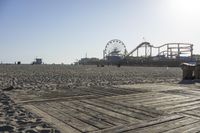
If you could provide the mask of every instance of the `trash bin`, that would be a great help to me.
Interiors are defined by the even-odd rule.
[[[183,71],[183,79],[191,80],[194,79],[194,73],[195,65],[186,63],[182,63],[184,64],[181,64],[181,67]]]
[[[194,73],[195,77],[195,79],[200,79],[200,64],[199,64],[197,65],[196,65]]]

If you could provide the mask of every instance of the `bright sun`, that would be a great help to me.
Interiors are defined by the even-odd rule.
[[[170,0],[170,4],[173,9],[173,10],[184,13],[191,14],[189,13],[194,13],[198,11],[199,11],[200,0]]]
[[[168,1],[169,7],[170,5],[170,10],[169,10],[173,16],[177,19],[182,20],[186,22],[187,21],[194,21],[199,20],[200,16],[200,10],[199,6],[200,4],[200,0],[165,0]]]

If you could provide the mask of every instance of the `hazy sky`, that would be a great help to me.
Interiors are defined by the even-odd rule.
[[[22,61],[22,63],[30,63],[36,57],[42,57],[46,63],[71,63],[82,57],[87,53],[88,57],[95,57],[102,58],[103,49],[108,41],[115,38],[122,40],[125,44],[128,51],[130,51],[143,41],[143,37],[152,44],[156,46],[172,42],[189,42],[194,44],[194,52],[199,54],[200,50],[200,0],[0,0],[0,61],[7,62]]]

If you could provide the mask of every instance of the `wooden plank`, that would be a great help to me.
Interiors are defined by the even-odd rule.
[[[152,104],[152,106],[159,107],[173,106],[175,105],[184,104],[185,103],[195,101],[200,99],[198,98],[186,98],[182,99],[171,99],[168,101],[167,99],[167,101],[160,104]]]
[[[94,95],[105,96],[110,96],[115,95],[115,94],[107,92],[104,92],[97,89],[90,89],[88,90],[84,90],[86,93]]]
[[[182,96],[177,96],[169,95],[161,96],[157,95],[157,97],[155,94],[155,97],[149,97],[143,96],[145,97],[140,97],[140,99],[131,99],[127,101],[123,101],[126,102],[128,102],[133,103],[133,102],[137,104],[138,103],[149,104],[147,103],[151,104],[152,103],[153,104],[155,102],[163,102],[169,99],[180,98],[181,98],[181,97]],[[186,97],[182,97],[183,98],[184,98]]]
[[[32,100],[20,101],[16,102],[19,104],[31,104],[43,102],[59,101],[69,101],[74,100],[87,99],[96,98],[99,96],[91,95],[82,95],[84,96],[79,96],[65,97],[54,98],[46,99],[42,99]]]
[[[199,104],[200,103],[200,99],[197,100],[191,101],[189,101],[185,102],[173,105],[164,106],[158,107],[155,109],[162,110],[171,109],[175,108],[184,107],[191,105]]]
[[[96,94],[111,96],[120,95],[124,95],[132,93],[142,93],[135,90],[125,89],[116,88],[112,87],[107,88],[103,87],[94,87],[90,89],[86,89],[84,90],[90,94]]]
[[[196,105],[192,105],[181,107],[175,108],[167,110],[162,110],[169,113],[182,112],[195,109],[200,108],[200,104],[194,104]]]
[[[191,124],[187,125],[177,128],[164,132],[166,133],[179,133],[177,132],[182,133],[194,133],[200,131],[200,121],[197,121]]]
[[[149,114],[149,115],[153,115],[154,117],[157,116],[158,116],[164,113],[164,112],[160,110],[156,110],[156,109],[152,107],[144,106],[142,104],[140,105],[136,105],[133,103],[124,102],[122,103],[118,101],[112,101],[113,103],[123,106],[127,108],[132,108],[136,110],[139,110],[141,112],[145,112]],[[103,99],[106,101],[107,101],[107,99]],[[110,100],[109,102],[111,102]]]
[[[128,89],[124,88],[110,87],[105,87],[107,88],[103,87],[102,86],[101,91],[103,91],[110,92],[116,94],[117,95],[121,94],[120,95],[132,94],[130,93],[134,94],[139,93],[145,93],[149,91],[147,90],[143,90],[135,88],[136,89]]]
[[[72,108],[79,110],[81,112],[87,113],[87,114],[97,118],[105,121],[109,123],[114,125],[118,125],[127,124],[127,122],[123,120],[117,118],[106,114],[98,111],[99,110],[97,110],[87,107],[87,105],[85,106],[86,105],[77,101],[72,101],[74,102],[62,102],[62,103],[67,105],[71,107]]]
[[[190,95],[195,96],[200,96],[200,92],[198,91],[190,90],[185,91],[188,92]]]
[[[151,91],[161,91],[172,90],[179,89],[177,90],[182,89],[184,89],[182,88],[187,89],[189,88],[186,87],[181,85],[181,86],[173,84],[169,84],[163,83],[165,84],[160,83],[152,84],[148,84],[144,83],[146,84],[141,84],[125,85],[117,85],[117,87],[122,88],[134,89],[135,88],[139,89],[143,89]]]
[[[172,103],[171,100],[172,102],[174,98],[174,100],[179,98],[171,97],[164,98],[166,97],[159,97],[161,98],[157,98],[145,99],[145,98],[142,100],[141,101],[139,100],[133,101],[135,100],[127,101],[125,102],[127,103],[137,105],[149,106],[153,107],[160,104],[163,105],[166,103]],[[124,103],[122,102],[120,101],[120,103]]]
[[[118,111],[127,115],[131,115],[129,116],[134,117],[141,120],[145,120],[150,119],[157,116],[157,115],[149,113],[149,112],[141,110],[137,110],[139,109],[125,107],[119,104],[112,102],[105,100],[107,99],[103,99],[99,98],[101,99],[95,99],[95,100],[93,99],[89,101],[95,101],[93,102],[102,104],[107,107],[107,106],[109,107],[113,107],[111,108],[116,110],[114,111]]]
[[[154,101],[154,102],[158,99],[159,101],[159,98],[154,97],[152,97],[148,98],[150,97],[141,96],[141,97],[137,99],[131,98],[127,100],[122,101],[124,100],[116,100],[120,103],[124,103],[124,102],[132,104],[139,105],[149,101],[150,103],[150,101]],[[114,100],[109,100],[112,101]],[[161,97],[160,99],[162,99]]]
[[[200,119],[200,112],[199,108],[196,109],[183,112],[183,114],[191,115],[195,117],[199,117]]]
[[[123,132],[130,131],[134,132],[135,129],[137,129],[151,126],[156,125],[160,123],[164,123],[169,121],[173,121],[175,120],[184,118],[184,116],[178,115],[167,115],[169,116],[164,116],[156,119],[152,121],[145,122],[137,124],[130,124],[119,126],[113,127],[111,128],[98,131],[95,131],[95,133],[121,133]]]
[[[174,104],[184,101],[190,101],[191,99],[192,98],[182,97],[178,97],[180,96],[176,97],[178,96],[174,97],[172,96],[167,98],[161,99],[163,98],[159,99],[155,99],[154,101],[149,100],[151,101],[147,102],[149,101],[142,103],[142,104],[146,106],[162,106],[167,105]],[[198,99],[196,98],[192,99],[194,100]]]
[[[131,122],[142,122],[140,121],[142,120],[138,119],[141,118],[143,119],[145,118],[141,115],[137,113],[132,112],[127,110],[121,106],[117,106],[116,104],[112,104],[108,105],[104,102],[101,102],[95,99],[91,100],[84,100],[80,102],[82,102],[93,105],[98,107],[103,108],[110,111],[123,115],[121,116],[123,117]],[[137,115],[139,118],[137,118],[136,119]],[[149,118],[148,116],[147,118]],[[152,118],[151,116],[150,118]]]
[[[32,112],[37,115],[42,117],[44,121],[53,125],[56,125],[54,126],[58,128],[56,129],[58,129],[63,133],[81,133],[80,131],[75,129],[59,120],[43,111],[36,107],[32,105],[24,105],[24,107]]]
[[[68,106],[66,106],[66,105],[59,102],[59,103],[54,104],[56,103],[47,104],[55,108],[58,108],[60,112],[65,113],[66,113],[71,116],[84,122],[95,127],[99,129],[104,129],[112,126],[114,126],[106,122],[96,118],[97,117],[93,117],[84,113],[78,111]]]
[[[133,133],[131,132],[138,133],[144,133],[148,132],[153,133],[159,133],[170,130],[171,129],[172,129],[185,126],[189,125],[198,121],[198,120],[190,118],[184,118],[175,120],[171,121],[168,121],[163,123],[159,123],[155,125],[150,126],[142,128],[137,129],[133,130],[135,131],[131,130],[125,133]]]
[[[125,115],[115,112],[114,112],[111,110],[106,109],[98,106],[97,105],[84,102],[80,102],[85,106],[92,109],[105,114],[109,115],[113,117],[115,117],[122,120],[127,122],[128,123],[136,123],[139,121],[133,118],[129,117],[128,117]]]
[[[162,93],[166,93],[174,95],[179,95],[183,96],[183,95],[188,97],[192,97],[195,96],[195,97],[199,96],[199,92],[191,90],[187,90],[181,89],[177,90],[176,88],[176,90],[162,91]]]
[[[133,94],[123,95],[115,96],[105,97],[106,99],[111,100],[125,101],[134,100],[132,99],[137,100],[143,100],[143,98],[148,99],[149,98],[156,97],[160,96],[158,97],[165,96],[166,96],[166,94],[160,93],[155,93],[150,92],[146,93],[141,93]]]
[[[61,121],[69,125],[77,130],[81,131],[82,132],[86,132],[95,131],[99,129],[95,127],[81,121],[65,113],[60,112],[58,109],[51,106],[47,104],[43,103],[44,104],[41,104],[38,106],[37,107],[51,115]]]

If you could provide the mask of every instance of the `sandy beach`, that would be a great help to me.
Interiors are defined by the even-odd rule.
[[[181,79],[181,69],[177,68],[155,67],[157,68],[149,67],[124,67],[108,66],[100,68],[93,66],[76,66],[54,65],[43,65],[39,66],[35,65],[1,65],[0,68],[1,97],[0,102],[1,109],[0,111],[1,117],[0,132],[22,132],[26,133],[31,132],[45,132],[58,133],[59,131],[56,126],[51,123],[45,122],[42,117],[37,115],[34,111],[28,110],[23,107],[30,103],[38,103],[47,101],[60,101],[82,99],[100,98],[105,96],[103,93],[100,96],[97,90],[105,91],[106,96],[112,95],[113,96],[110,92],[114,93],[114,95],[121,95],[123,94],[143,92],[144,90],[137,89],[133,90],[128,89],[121,91],[114,86],[123,85],[129,85],[147,83],[178,83]]]

